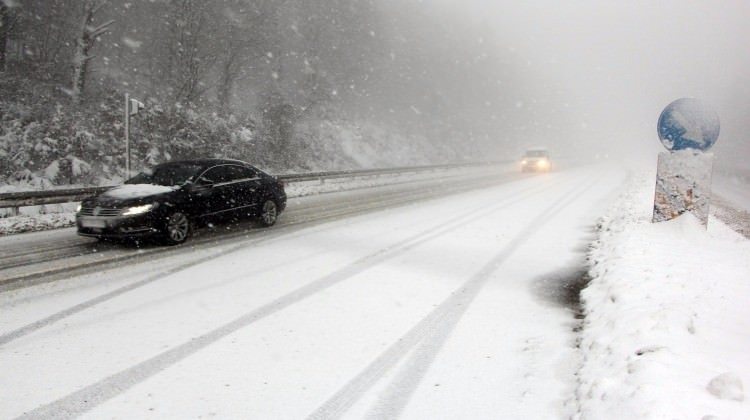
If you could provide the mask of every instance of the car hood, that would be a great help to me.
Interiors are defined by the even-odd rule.
[[[179,189],[179,187],[170,187],[148,184],[126,184],[111,189],[102,193],[95,197],[84,201],[85,203],[115,208],[152,202],[170,194]]]

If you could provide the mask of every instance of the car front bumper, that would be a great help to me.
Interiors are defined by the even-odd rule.
[[[525,163],[521,163],[521,169],[522,171],[545,172],[550,170],[550,164],[548,163],[541,164],[537,161],[532,161]]]
[[[78,235],[90,237],[119,239],[143,237],[149,236],[160,233],[161,231],[151,214],[142,214],[144,215],[128,216],[105,217],[97,216],[85,216],[77,215],[76,218],[77,231]]]

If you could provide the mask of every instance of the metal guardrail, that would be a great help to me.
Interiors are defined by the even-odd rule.
[[[295,174],[283,174],[276,177],[285,182],[301,182],[318,180],[322,182],[327,179],[350,178],[365,176],[390,175],[395,174],[425,172],[434,170],[495,165],[509,163],[513,161],[497,161],[490,162],[419,166],[361,170],[335,171]],[[114,186],[50,190],[6,193],[0,193],[0,208],[17,208],[27,206],[68,203],[80,201],[85,198],[105,191],[114,187]]]
[[[56,204],[80,201],[89,196],[98,194],[114,187],[115,186],[107,186],[105,187],[93,187],[69,189],[34,191],[7,193],[0,194],[0,208],[9,208],[50,204]]]

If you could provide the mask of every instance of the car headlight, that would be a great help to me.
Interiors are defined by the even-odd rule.
[[[79,203],[77,206],[75,213],[76,211],[76,213],[80,213],[80,212],[82,208],[82,204]]]
[[[548,161],[543,159],[544,160],[540,160],[537,162],[537,166],[543,168],[547,167],[549,164],[549,162]]]
[[[127,208],[121,215],[125,216],[137,215],[145,213],[153,209],[156,206],[153,204],[148,204],[146,205],[136,206]]]
[[[523,159],[521,162],[522,165],[525,165],[529,162],[525,159]]]

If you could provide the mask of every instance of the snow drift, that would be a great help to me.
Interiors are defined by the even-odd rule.
[[[750,242],[715,219],[710,219],[708,231],[691,215],[687,214],[669,222],[651,225],[649,213],[653,190],[653,181],[644,179],[633,183],[615,207],[601,220],[599,236],[590,253],[592,282],[582,293],[585,315],[580,344],[583,360],[577,392],[580,419],[629,418],[697,418],[750,419],[750,405],[743,389],[750,379],[750,308],[747,304],[750,288]]]

